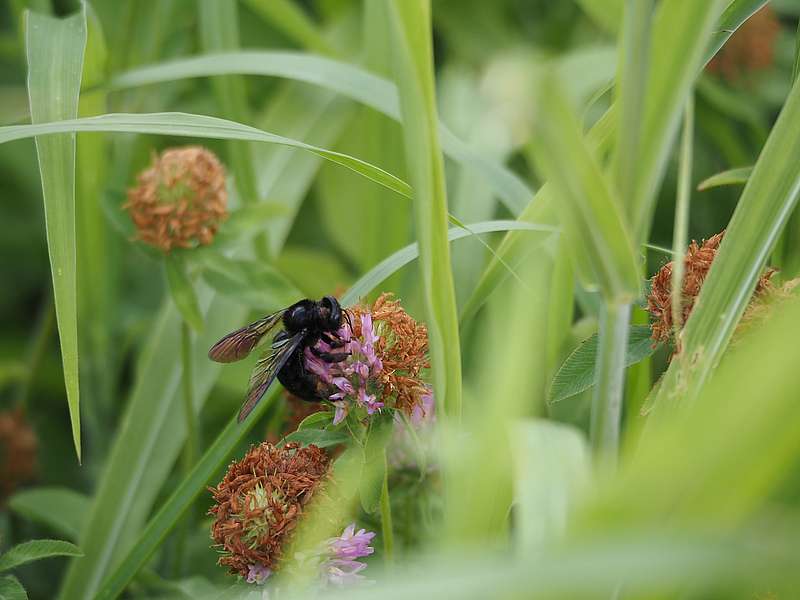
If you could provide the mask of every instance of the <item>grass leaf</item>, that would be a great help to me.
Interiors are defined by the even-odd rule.
[[[697,187],[697,191],[703,191],[721,186],[738,185],[745,184],[748,180],[753,170],[753,166],[748,166],[727,170],[716,174],[700,182]]]
[[[69,132],[99,131],[129,133],[150,133],[176,136],[257,141],[297,148],[316,154],[326,159],[346,167],[406,197],[411,197],[411,190],[407,184],[393,175],[375,166],[350,156],[263,131],[246,125],[210,116],[181,113],[126,114],[122,113],[30,125],[0,127],[0,143],[42,135]]]
[[[74,446],[80,462],[81,456],[78,350],[75,191],[75,136],[69,132],[61,135],[37,138],[36,143],[43,193],[47,238],[64,375]],[[25,24],[28,70],[28,88],[32,124],[77,117],[83,58],[87,35],[85,13],[80,13],[63,20],[28,12]]]
[[[458,321],[447,233],[448,214],[443,157],[440,150],[433,67],[433,55],[429,0],[411,0],[401,3],[386,2],[394,46],[395,74],[400,99],[407,170],[414,189],[414,224],[420,247],[420,256],[435,399],[442,415],[459,418],[461,413],[461,363]]]
[[[582,284],[591,289],[598,288],[607,299],[615,301],[632,300],[638,296],[639,286],[638,265],[629,229],[621,213],[621,208],[593,155],[583,140],[578,120],[554,76],[547,74],[539,83],[540,91],[535,130],[530,149],[539,170],[552,186],[557,197],[553,204],[563,228]]]
[[[402,120],[396,85],[355,65],[332,59],[296,52],[241,51],[233,53],[204,55],[138,68],[117,76],[109,82],[110,89],[121,89],[171,81],[183,78],[231,74],[247,74],[289,78],[322,87],[361,103],[397,121]],[[485,158],[459,139],[440,122],[439,127],[442,149],[448,156],[481,174],[514,214],[519,213],[531,199],[532,191],[518,176],[501,165]]]

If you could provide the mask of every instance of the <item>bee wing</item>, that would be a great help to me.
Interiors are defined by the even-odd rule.
[[[290,338],[278,341],[272,345],[272,352],[263,355],[257,362],[251,375],[247,397],[238,415],[238,422],[243,422],[266,392],[274,380],[277,374],[297,348],[299,347],[305,336],[305,331],[301,331]]]
[[[238,361],[246,357],[258,344],[263,336],[280,323],[286,309],[266,316],[248,325],[228,334],[218,341],[209,351],[208,355],[211,360],[222,363],[228,363]]]

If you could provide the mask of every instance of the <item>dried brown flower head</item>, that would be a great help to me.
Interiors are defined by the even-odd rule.
[[[699,244],[695,240],[691,243],[684,258],[684,273],[682,289],[682,307],[681,324],[685,324],[690,315],[705,279],[715,257],[724,234],[724,230]],[[657,342],[672,340],[674,329],[671,301],[671,283],[673,263],[669,262],[660,269],[651,279],[651,292],[647,299],[647,309],[654,321],[652,325],[652,339]],[[760,295],[770,284],[770,278],[775,272],[769,268],[759,279],[755,293]]]
[[[211,243],[221,222],[227,217],[227,194],[224,168],[213,153],[199,145],[167,149],[159,155],[154,155],[150,166],[137,177],[137,186],[128,190],[128,201],[124,206],[128,211],[137,229],[137,238],[167,253],[174,248],[190,248]]]
[[[376,354],[381,361],[383,367],[379,377],[383,393],[379,400],[385,403],[389,397],[396,396],[395,407],[411,415],[414,408],[422,403],[421,398],[431,392],[421,378],[422,371],[430,368],[428,353],[428,335],[426,326],[418,322],[405,311],[398,300],[393,300],[391,293],[383,293],[375,302],[372,307],[355,306],[352,310],[356,317],[367,311],[371,313],[373,322],[377,325],[379,338],[376,344]],[[361,336],[361,318],[354,318],[353,323],[356,336]]]
[[[304,510],[328,472],[329,458],[322,450],[313,445],[302,448],[296,443],[288,443],[279,448],[265,442],[250,449],[243,459],[232,463],[222,481],[214,488],[210,488],[216,503],[208,512],[215,517],[211,530],[211,537],[221,549],[220,565],[228,567],[231,572],[247,577],[251,565],[274,569],[281,558],[282,551]]]
[[[729,81],[734,82],[739,81],[748,74],[768,68],[773,64],[775,46],[780,29],[780,23],[773,9],[767,5],[752,16],[735,32],[708,65],[708,70],[719,74]]]
[[[17,409],[0,413],[0,505],[21,484],[31,480],[35,476],[37,469],[37,460],[38,438],[28,423],[22,410]]]

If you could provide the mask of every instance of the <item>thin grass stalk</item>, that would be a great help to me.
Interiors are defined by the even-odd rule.
[[[597,380],[593,393],[591,409],[590,439],[593,450],[599,459],[615,465],[618,453],[625,368],[625,355],[630,321],[631,303],[604,303],[600,316]]]
[[[686,104],[680,152],[680,158],[678,176],[678,184],[673,234],[673,264],[671,278],[671,287],[672,293],[671,302],[672,318],[676,339],[682,326],[683,297],[682,292],[682,286],[684,274],[684,257],[687,247],[692,170],[693,148],[694,112],[694,98],[690,96]]]
[[[184,455],[185,474],[189,472],[196,461],[198,444],[198,434],[195,422],[194,399],[193,367],[191,329],[184,320],[181,325],[181,345],[182,379],[181,383],[184,412],[187,430],[187,437]]]

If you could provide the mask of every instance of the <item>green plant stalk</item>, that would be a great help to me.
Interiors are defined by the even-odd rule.
[[[622,205],[631,212],[634,197],[633,190],[638,165],[642,123],[644,112],[645,87],[647,82],[650,45],[650,27],[654,5],[653,0],[626,0],[621,39],[617,86],[617,103],[622,117],[618,127],[613,172]]]
[[[413,189],[414,219],[419,243],[435,398],[441,414],[461,419],[461,360],[457,312],[447,233],[448,213],[443,159],[440,147],[433,70],[433,56],[429,0],[411,0],[399,3],[386,1],[395,47],[395,69],[403,119],[406,162]]]
[[[622,401],[624,385],[625,359],[628,331],[630,324],[631,304],[607,302],[603,306],[600,316],[597,377],[597,383],[593,391],[591,410],[590,437],[592,447],[597,457],[612,464],[616,463],[619,447]]]
[[[394,558],[393,551],[394,547],[393,524],[391,506],[391,501],[389,492],[388,479],[389,467],[385,447],[383,451],[384,471],[380,501],[380,506],[381,522],[384,552],[384,562],[390,566],[393,562]]]
[[[682,325],[683,298],[684,258],[687,246],[689,214],[692,186],[693,136],[694,126],[694,101],[691,95],[686,105],[680,152],[676,204],[673,233],[673,264],[671,276],[671,301],[672,319],[676,340]]]
[[[193,362],[192,351],[192,335],[190,326],[183,320],[181,326],[181,350],[182,372],[181,380],[184,415],[187,431],[187,437],[184,455],[184,470],[187,475],[196,462],[199,443],[194,404]]]

